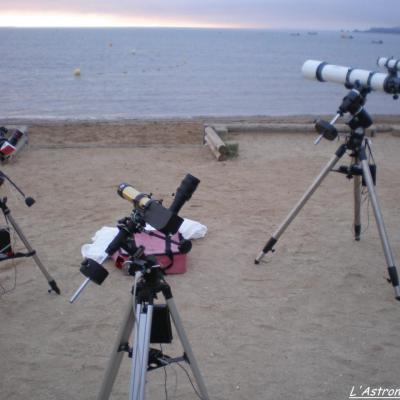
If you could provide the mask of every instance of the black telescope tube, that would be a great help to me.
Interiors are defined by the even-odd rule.
[[[190,200],[191,197],[200,182],[200,180],[188,173],[182,181],[179,187],[177,188],[174,200],[169,209],[171,211],[175,214],[178,214],[180,210],[186,201]]]

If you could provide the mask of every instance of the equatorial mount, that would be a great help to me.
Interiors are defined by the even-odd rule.
[[[183,239],[179,242],[174,240],[168,235],[163,236],[152,231],[148,231],[144,228],[146,224],[139,210],[134,209],[129,217],[122,218],[118,222],[118,233],[105,250],[105,255],[103,260],[99,263],[92,259],[84,259],[81,264],[80,271],[86,278],[85,280],[71,298],[70,301],[72,303],[78,298],[87,285],[91,282],[101,285],[110,273],[101,265],[109,255],[110,257],[121,248],[127,253],[129,259],[124,263],[126,272],[130,275],[135,276],[136,272],[140,272],[144,277],[152,272],[153,267],[159,267],[154,257],[150,255],[145,255],[145,248],[142,246],[137,246],[135,240],[135,233],[144,233],[164,240],[168,240],[172,243],[177,245],[180,252],[184,254],[188,253],[192,249],[192,244],[190,240]]]
[[[346,124],[350,127],[351,131],[350,137],[348,141],[354,141],[354,144],[350,143],[350,149],[354,146],[356,146],[363,137],[357,138],[359,134],[355,133],[361,128],[363,132],[374,123],[372,119],[364,107],[367,99],[367,95],[371,92],[371,88],[360,84],[357,80],[355,84],[346,83],[345,87],[350,90],[343,99],[334,118],[329,122],[321,119],[315,120],[315,129],[319,134],[318,138],[315,140],[314,144],[319,144],[322,138],[332,141],[338,137],[339,133],[334,125],[338,119],[347,113],[351,114],[351,118]]]

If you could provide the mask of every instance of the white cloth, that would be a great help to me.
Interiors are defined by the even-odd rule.
[[[179,231],[185,239],[189,240],[202,238],[206,235],[207,231],[207,227],[204,225],[196,221],[188,219],[185,218],[180,228],[179,227]]]
[[[110,227],[103,227],[99,230],[98,230],[92,238],[92,244],[84,244],[81,248],[81,253],[84,258],[90,258],[100,263],[107,258],[107,254],[105,251],[107,247],[115,237],[118,232],[118,228]]]

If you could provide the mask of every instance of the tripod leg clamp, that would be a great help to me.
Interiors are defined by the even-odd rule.
[[[360,240],[361,232],[361,225],[354,225],[354,228],[355,240],[358,241]]]
[[[395,266],[390,266],[392,267],[388,267],[389,279],[389,280],[392,284],[394,287],[399,286],[399,280],[396,268]]]
[[[270,251],[274,251],[273,246],[277,243],[277,239],[271,237],[265,246],[263,250],[264,255]]]
[[[400,301],[400,291],[399,280],[397,270],[395,266],[390,266],[392,267],[388,267],[389,278],[388,280],[393,286],[395,291],[395,295],[396,299]]]
[[[335,153],[335,155],[339,158],[340,158],[345,154],[347,150],[347,146],[346,144],[342,144],[337,150]]]
[[[60,296],[61,292],[54,279],[50,281],[48,281],[49,287],[50,285],[49,294],[52,290],[53,291]]]

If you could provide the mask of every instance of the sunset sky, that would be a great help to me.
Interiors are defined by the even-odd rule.
[[[207,27],[240,28],[353,29],[363,29],[375,26],[392,27],[400,25],[400,0],[201,0],[33,0],[0,0],[0,26],[39,27],[143,26],[158,27]]]

